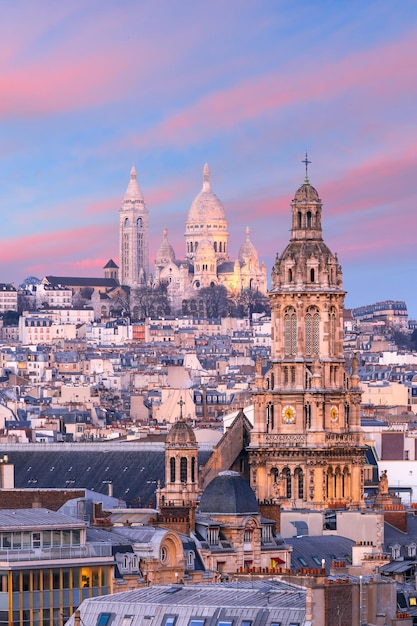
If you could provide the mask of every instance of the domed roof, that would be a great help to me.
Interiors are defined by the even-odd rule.
[[[250,230],[248,226],[246,229],[246,241],[242,245],[239,251],[238,258],[240,263],[244,263],[251,259],[257,261],[258,257],[257,252],[254,245],[250,240]]]
[[[232,471],[225,471],[218,474],[209,484],[204,491],[200,501],[199,510],[203,513],[232,515],[235,514],[258,514],[258,505],[255,494],[250,486],[239,473]]]
[[[168,232],[167,228],[164,228],[163,233],[163,241],[160,247],[157,252],[155,262],[158,266],[158,264],[166,264],[175,261],[175,253],[171,245],[168,240]]]
[[[136,170],[133,165],[130,172],[130,180],[124,196],[124,201],[139,201],[143,202],[144,198],[141,190],[138,183]]]
[[[211,191],[210,180],[210,173],[208,165],[205,164],[203,172],[203,186],[201,191],[192,202],[188,213],[187,222],[207,223],[208,222],[220,220],[226,220],[224,208],[218,197]]]
[[[166,440],[166,445],[174,447],[184,447],[192,445],[195,446],[197,445],[196,438],[193,429],[184,421],[181,419],[174,424],[167,435]]]
[[[297,202],[320,202],[320,199],[317,190],[306,180],[298,189],[295,194],[294,201]]]

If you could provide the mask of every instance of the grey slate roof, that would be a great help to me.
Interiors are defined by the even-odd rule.
[[[120,285],[116,279],[107,278],[85,277],[74,277],[52,276],[50,275],[46,277],[50,285],[56,286],[58,285],[72,287],[105,287],[110,288],[117,287]]]
[[[86,523],[69,516],[42,508],[33,508],[29,509],[0,509],[0,531],[11,530],[15,530],[27,528],[34,528],[38,529],[45,528],[49,528],[53,529],[58,527],[77,528],[86,527]]]
[[[255,494],[250,486],[241,475],[235,472],[226,471],[228,472],[220,472],[209,484],[206,488],[201,498],[199,509],[201,513],[234,515],[239,514],[258,513],[258,505]]]
[[[159,480],[162,487],[165,482],[165,456],[163,444],[155,444],[143,450],[121,448],[115,443],[87,445],[84,451],[70,449],[63,445],[62,449],[55,447],[49,451],[42,447],[31,446],[25,451],[6,450],[10,461],[15,467],[15,488],[84,488],[104,494],[108,494],[108,483],[112,483],[114,497],[123,499],[128,505],[143,507],[154,503],[154,494]],[[200,451],[198,457],[199,465],[203,465],[210,456],[211,451]]]
[[[82,623],[86,626],[96,626],[99,613],[108,612],[112,614],[112,626],[122,626],[123,616],[127,614],[135,616],[134,624],[146,623],[150,621],[157,626],[164,624],[166,615],[177,615],[176,626],[188,625],[191,617],[207,618],[206,623],[217,623],[223,619],[232,619],[234,624],[241,624],[243,619],[250,619],[254,624],[261,625],[278,622],[282,626],[305,623],[306,609],[306,592],[303,588],[277,581],[254,581],[250,583],[224,583],[192,585],[159,585],[97,598],[92,598],[84,601],[80,608]],[[71,626],[74,622],[72,617],[67,624]]]
[[[329,535],[325,536],[308,536],[285,538],[286,543],[292,546],[293,550],[291,556],[291,568],[296,570],[302,568],[321,568],[321,562],[324,558],[326,572],[328,575],[330,570],[333,560],[344,560],[351,561],[352,555],[352,547],[355,543],[353,540],[335,535]]]

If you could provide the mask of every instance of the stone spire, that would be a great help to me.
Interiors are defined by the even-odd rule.
[[[143,195],[137,180],[137,175],[136,171],[135,166],[132,166],[130,173],[130,180],[127,188],[125,193],[124,200],[127,201],[139,201],[143,203],[144,199]]]

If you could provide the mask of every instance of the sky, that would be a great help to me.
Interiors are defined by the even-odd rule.
[[[179,259],[185,256],[185,223],[189,206],[202,187],[203,165],[209,163],[212,189],[222,201],[229,224],[229,252],[233,259],[244,240],[246,226],[270,277],[275,255],[282,252],[290,237],[290,203],[305,174],[303,159],[308,151],[310,180],[323,201],[323,237],[342,265],[347,308],[389,299],[406,301],[410,317],[417,319],[416,256],[417,240],[417,3],[413,0],[395,2],[384,0],[209,0],[70,0],[16,0],[0,3],[0,280],[18,285],[28,276],[103,276],[103,266],[111,258],[118,262],[119,211],[134,163],[149,212],[151,264],[161,241],[164,226]]]

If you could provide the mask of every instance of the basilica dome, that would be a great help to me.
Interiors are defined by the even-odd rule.
[[[195,435],[193,429],[184,421],[181,419],[174,424],[167,435],[166,440],[166,446],[179,447],[196,446],[197,444]]]
[[[211,481],[202,494],[199,507],[200,512],[212,514],[238,515],[245,514],[258,514],[258,508],[257,500],[254,492],[250,486],[238,472],[230,471],[220,472],[212,481]]]
[[[255,247],[250,240],[250,230],[248,226],[246,229],[246,239],[240,248],[238,256],[239,262],[242,264],[244,264],[251,260],[257,263],[258,259],[258,255]]]
[[[226,222],[226,218],[224,208],[218,197],[211,191],[210,180],[210,173],[208,165],[205,164],[203,172],[203,188],[193,201],[188,212],[187,222],[199,223],[204,224],[212,222],[222,221]]]
[[[173,248],[168,240],[168,231],[166,227],[163,232],[163,241],[160,247],[157,252],[155,260],[156,265],[164,265],[169,263],[175,261],[175,253]]]
[[[311,185],[307,182],[304,182],[298,189],[295,194],[294,202],[320,202],[320,199],[317,190]]]

